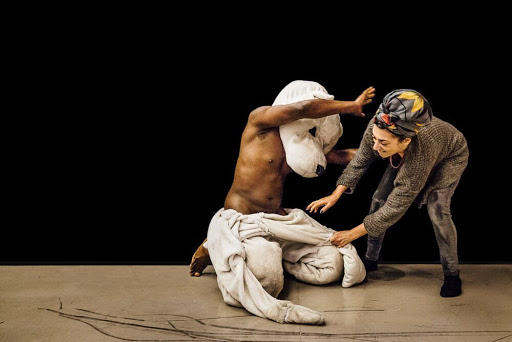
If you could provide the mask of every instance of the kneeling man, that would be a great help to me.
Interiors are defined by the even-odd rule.
[[[336,101],[318,82],[294,81],[282,90],[289,93],[289,98],[300,98],[301,94],[315,94],[311,98],[286,104],[260,107],[251,112],[242,135],[239,153],[232,185],[226,197],[223,208],[219,210],[211,220],[206,243],[198,248],[191,263],[191,275],[199,276],[211,258],[225,302],[231,305],[243,307],[253,314],[283,323],[324,324],[323,315],[310,309],[276,298],[283,288],[283,267],[298,279],[311,284],[326,284],[341,279],[344,267],[343,287],[350,286],[363,280],[366,272],[352,244],[340,249],[330,243],[329,238],[335,231],[320,224],[300,209],[286,209],[282,207],[283,189],[286,176],[294,170],[287,164],[286,153],[280,134],[279,127],[302,119],[317,119],[339,114],[351,114],[363,118],[362,107],[373,100],[375,88],[369,87],[354,101]],[[344,150],[332,150],[326,154],[327,162],[348,165],[356,149]]]

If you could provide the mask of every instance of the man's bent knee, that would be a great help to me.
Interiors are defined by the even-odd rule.
[[[282,252],[281,248],[277,242],[271,242],[261,237],[254,237],[244,241],[244,245],[246,253],[246,260],[247,266],[258,280],[266,291],[275,298],[282,291],[284,284],[284,280],[282,264]]]

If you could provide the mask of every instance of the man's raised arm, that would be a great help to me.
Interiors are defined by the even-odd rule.
[[[343,101],[318,99],[301,101],[285,105],[280,105],[260,107],[254,110],[250,115],[249,119],[252,124],[262,129],[280,126],[303,118],[310,118],[314,119],[336,114],[350,114],[361,117],[365,116],[362,111],[362,107],[367,104],[372,102],[372,99],[375,95],[375,88],[369,86],[355,101]]]

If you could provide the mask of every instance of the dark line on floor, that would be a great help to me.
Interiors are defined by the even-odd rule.
[[[350,310],[326,310],[321,312],[334,312],[338,313],[343,312],[383,312],[387,310],[381,309],[356,309],[352,310],[348,309]]]
[[[246,317],[256,317],[253,315],[232,315],[234,316],[230,316],[214,317],[202,318],[196,320],[211,320],[222,319],[229,318]],[[179,315],[174,315],[177,316]],[[204,322],[203,324],[205,324]]]
[[[499,341],[511,336],[512,330],[498,331],[483,330],[481,331],[439,331],[409,332],[365,333],[313,333],[289,331],[279,331],[245,328],[232,327],[221,325],[207,324],[191,317],[180,315],[172,315],[179,317],[185,317],[196,323],[216,328],[225,329],[225,331],[218,332],[198,331],[194,329],[178,329],[170,322],[166,322],[173,328],[158,327],[147,325],[125,322],[93,317],[70,314],[47,308],[38,308],[55,313],[62,317],[72,319],[86,324],[92,327],[99,332],[108,336],[127,341],[164,341],[162,340],[135,340],[120,338],[106,333],[92,324],[83,320],[91,320],[99,322],[113,323],[118,325],[165,332],[173,334],[178,334],[186,336],[193,339],[201,338],[205,338],[211,341],[236,341],[227,336],[236,335],[243,338],[250,338],[255,334],[259,334],[261,338],[274,336],[278,338],[276,341],[280,341],[278,336],[301,337],[314,337],[326,339],[337,338],[343,338],[364,341],[365,338],[409,337],[459,336],[479,334],[496,334],[503,333],[510,334],[494,341]],[[81,311],[87,312],[87,310],[81,309]]]
[[[502,340],[508,337],[511,337],[512,335],[512,334],[507,336],[506,336],[490,342],[494,342]]]
[[[141,321],[147,321],[145,320],[132,318],[126,317],[121,317],[112,315],[104,314],[99,313],[88,310],[77,308],[76,309],[77,311],[81,311],[94,314],[97,315],[108,317],[124,319],[128,320]]]
[[[160,330],[172,332],[175,331],[172,329],[159,327],[155,327],[146,325],[131,323],[127,323],[106,319],[104,319],[86,316],[75,315],[64,313],[51,309],[45,308],[45,310],[55,313],[56,313],[60,316],[67,318],[79,320],[82,319],[88,319],[102,322],[111,323],[136,327],[151,329],[156,330]]]

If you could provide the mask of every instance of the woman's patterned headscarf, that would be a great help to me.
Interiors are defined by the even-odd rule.
[[[429,124],[433,116],[431,108],[426,99],[417,91],[410,89],[397,89],[387,94],[380,105],[373,120],[376,125],[380,128],[384,128],[396,135],[404,137],[412,137],[416,135],[420,129]]]

